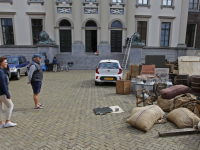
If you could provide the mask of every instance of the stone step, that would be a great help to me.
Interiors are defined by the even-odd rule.
[[[56,57],[59,63],[60,62],[65,62],[65,63],[69,62],[73,62],[73,66],[71,67],[70,68],[70,69],[74,69],[75,71],[75,69],[79,70],[77,69],[84,70],[92,70],[96,68],[99,62],[100,61],[104,59],[108,59],[119,60],[120,64],[122,64],[124,56],[124,54],[119,54],[107,55],[103,56],[105,55],[78,55],[62,54],[57,54]]]

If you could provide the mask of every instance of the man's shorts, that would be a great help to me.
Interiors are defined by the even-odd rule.
[[[31,82],[31,83],[34,95],[35,94],[39,94],[42,86],[42,82],[40,81],[35,81]]]

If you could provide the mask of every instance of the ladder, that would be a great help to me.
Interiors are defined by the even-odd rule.
[[[127,45],[124,57],[122,65],[123,70],[125,70],[128,62],[130,51],[132,40],[133,36],[131,36],[128,41],[127,44]]]

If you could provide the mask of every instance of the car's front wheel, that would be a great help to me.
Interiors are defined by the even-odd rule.
[[[28,67],[25,73],[25,76],[28,76]]]
[[[17,74],[15,78],[17,80],[21,79],[20,78],[20,73],[21,72],[17,71]]]
[[[98,86],[99,84],[96,80],[95,82],[95,86]]]

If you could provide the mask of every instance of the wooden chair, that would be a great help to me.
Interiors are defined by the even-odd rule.
[[[153,92],[151,91],[149,91],[149,92],[144,89],[138,89],[140,90],[136,90],[136,105],[137,107],[141,107],[143,106],[139,106],[139,104],[143,103],[143,105],[144,107],[147,103],[151,103],[152,106],[153,104],[153,98],[154,100],[153,96]],[[149,95],[149,98],[147,99],[146,100],[144,96],[145,94],[145,93]],[[142,97],[138,94],[141,93],[142,91]]]

